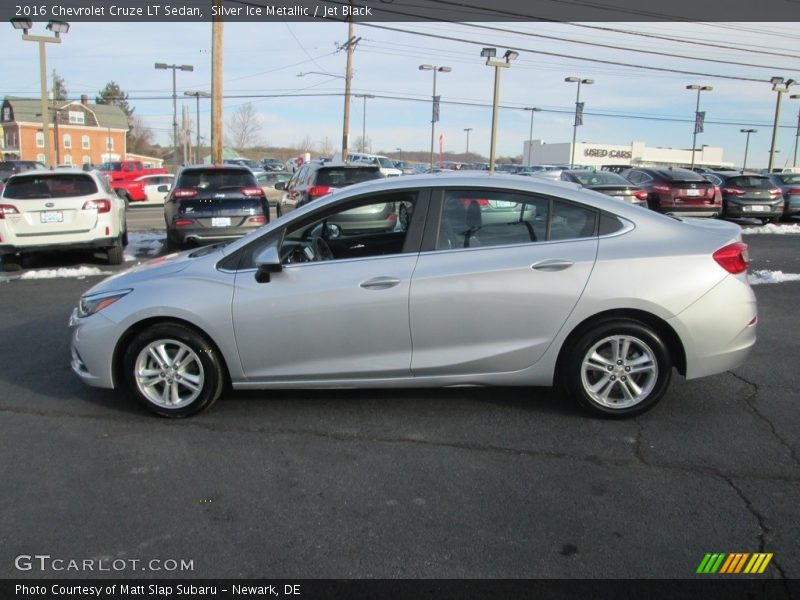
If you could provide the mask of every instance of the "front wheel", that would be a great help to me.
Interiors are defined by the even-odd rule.
[[[665,394],[671,377],[672,363],[670,355],[663,341],[653,329],[641,322],[630,320],[614,320],[600,323],[582,335],[567,350],[559,376],[562,389],[582,407],[596,415],[612,418],[624,418],[640,414],[652,408]]]
[[[150,327],[138,334],[130,343],[123,359],[123,365],[126,383],[133,396],[150,411],[161,416],[176,418],[189,416],[206,408],[220,397],[224,384],[224,377],[221,362],[216,351],[206,339],[191,329],[178,324],[159,324]]]

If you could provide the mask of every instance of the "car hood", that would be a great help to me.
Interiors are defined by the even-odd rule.
[[[221,249],[217,249],[195,257],[190,256],[198,249],[194,249],[182,252],[170,254],[147,261],[110,276],[91,288],[85,295],[93,294],[108,291],[129,288],[140,282],[181,272],[196,261],[213,256],[213,260],[218,260],[222,255]]]

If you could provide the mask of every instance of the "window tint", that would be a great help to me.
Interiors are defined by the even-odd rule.
[[[338,167],[340,168],[332,168],[320,169],[317,175],[316,184],[334,187],[342,187],[369,180],[381,178],[381,174],[378,169],[368,168]]]
[[[203,190],[210,190],[233,189],[257,185],[256,184],[255,178],[251,172],[238,169],[225,169],[216,168],[212,169],[185,170],[181,173],[179,182],[176,187],[185,189],[192,188]]]
[[[39,176],[18,176],[8,181],[4,190],[4,197],[12,199],[32,199],[61,198],[86,195],[97,193],[98,189],[94,181],[91,177],[77,174],[71,175]]]
[[[451,249],[527,243],[546,239],[549,203],[546,198],[535,198],[521,194],[504,191],[484,190],[451,190],[446,193],[442,211],[439,233],[437,241],[437,249]]]
[[[749,188],[768,189],[773,187],[773,186],[767,177],[748,176],[729,177],[727,185],[732,187],[741,188]]]
[[[485,190],[451,190],[445,194],[436,249],[486,247],[556,240],[579,239],[596,235],[598,211],[570,203],[505,191]]]

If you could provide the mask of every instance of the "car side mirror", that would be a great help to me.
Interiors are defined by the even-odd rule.
[[[271,245],[259,252],[255,259],[255,263],[257,268],[255,278],[258,283],[266,283],[270,281],[272,273],[277,273],[282,271],[282,266],[277,247],[275,245]]]
[[[277,190],[284,190],[285,188],[285,183],[287,182],[279,182],[275,184],[274,187]]]
[[[160,192],[165,193],[169,192],[170,186],[168,185],[160,185],[157,187],[157,191]]]

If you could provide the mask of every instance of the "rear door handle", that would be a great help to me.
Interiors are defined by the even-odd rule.
[[[399,284],[400,280],[394,277],[382,276],[380,277],[376,277],[363,282],[359,286],[365,289],[378,290],[391,288]]]
[[[533,264],[530,268],[537,270],[551,272],[564,270],[574,265],[574,261],[570,261],[565,259],[547,259]]]

